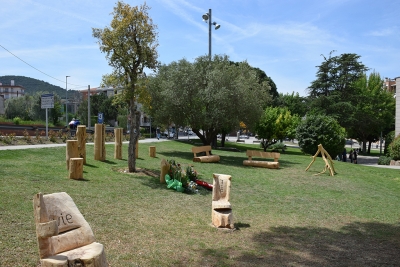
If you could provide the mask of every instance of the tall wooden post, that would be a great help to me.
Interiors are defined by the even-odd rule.
[[[105,153],[106,155],[105,146],[105,125],[103,124],[95,124],[95,128],[94,147],[94,160],[106,161],[105,160]]]
[[[84,125],[79,125],[77,128],[76,137],[77,135],[78,145],[78,151],[79,157],[83,159],[83,164],[86,164],[86,126]]]
[[[67,170],[69,170],[69,163],[71,158],[77,158],[79,154],[78,153],[78,141],[76,140],[67,140],[66,143],[66,160]]]
[[[115,140],[114,157],[116,159],[122,159],[122,142],[123,128],[115,128],[114,131]]]

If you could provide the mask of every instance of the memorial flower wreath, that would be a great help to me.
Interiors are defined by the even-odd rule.
[[[179,192],[192,193],[199,193],[199,185],[207,189],[212,190],[212,184],[199,180],[197,171],[193,169],[193,167],[189,165],[183,166],[181,164],[174,162],[176,161],[172,159],[167,161],[170,165],[169,172],[165,176],[165,180],[167,184],[167,188],[173,189]]]

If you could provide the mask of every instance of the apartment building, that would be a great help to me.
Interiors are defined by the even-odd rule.
[[[8,99],[16,97],[23,96],[25,93],[25,89],[24,87],[19,85],[15,85],[15,84],[14,80],[11,80],[10,84],[8,84],[0,82],[0,96],[3,96],[4,99]]]
[[[23,86],[15,85],[15,84],[14,80],[11,80],[10,84],[8,84],[0,82],[0,115],[5,114],[5,105],[4,103],[6,99],[22,96],[25,94],[25,89]]]

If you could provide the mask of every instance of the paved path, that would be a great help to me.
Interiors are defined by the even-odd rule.
[[[62,144],[45,144],[25,145],[16,145],[4,146],[0,146],[0,150],[10,150],[29,149],[39,148],[54,147],[64,147],[67,145],[64,143]],[[170,141],[167,139],[162,139],[158,140],[155,138],[149,138],[147,139],[139,140],[139,143],[161,142],[166,141]],[[95,143],[90,142],[86,144],[88,145],[92,145]],[[106,144],[114,144],[114,142],[106,142]],[[122,143],[129,143],[129,141],[125,141]]]

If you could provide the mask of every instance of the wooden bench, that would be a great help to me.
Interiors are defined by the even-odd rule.
[[[192,151],[194,154],[193,162],[218,162],[220,161],[220,157],[217,155],[211,155],[211,146],[201,146],[199,147],[192,147]],[[198,156],[197,154],[203,154]]]
[[[246,155],[248,156],[248,160],[243,160],[243,165],[248,166],[261,167],[273,169],[277,169],[279,168],[279,164],[278,160],[280,156],[280,153],[272,152],[266,152],[255,150],[247,150]],[[274,160],[273,162],[269,161],[261,161],[253,160],[252,157],[271,158],[275,159]]]

